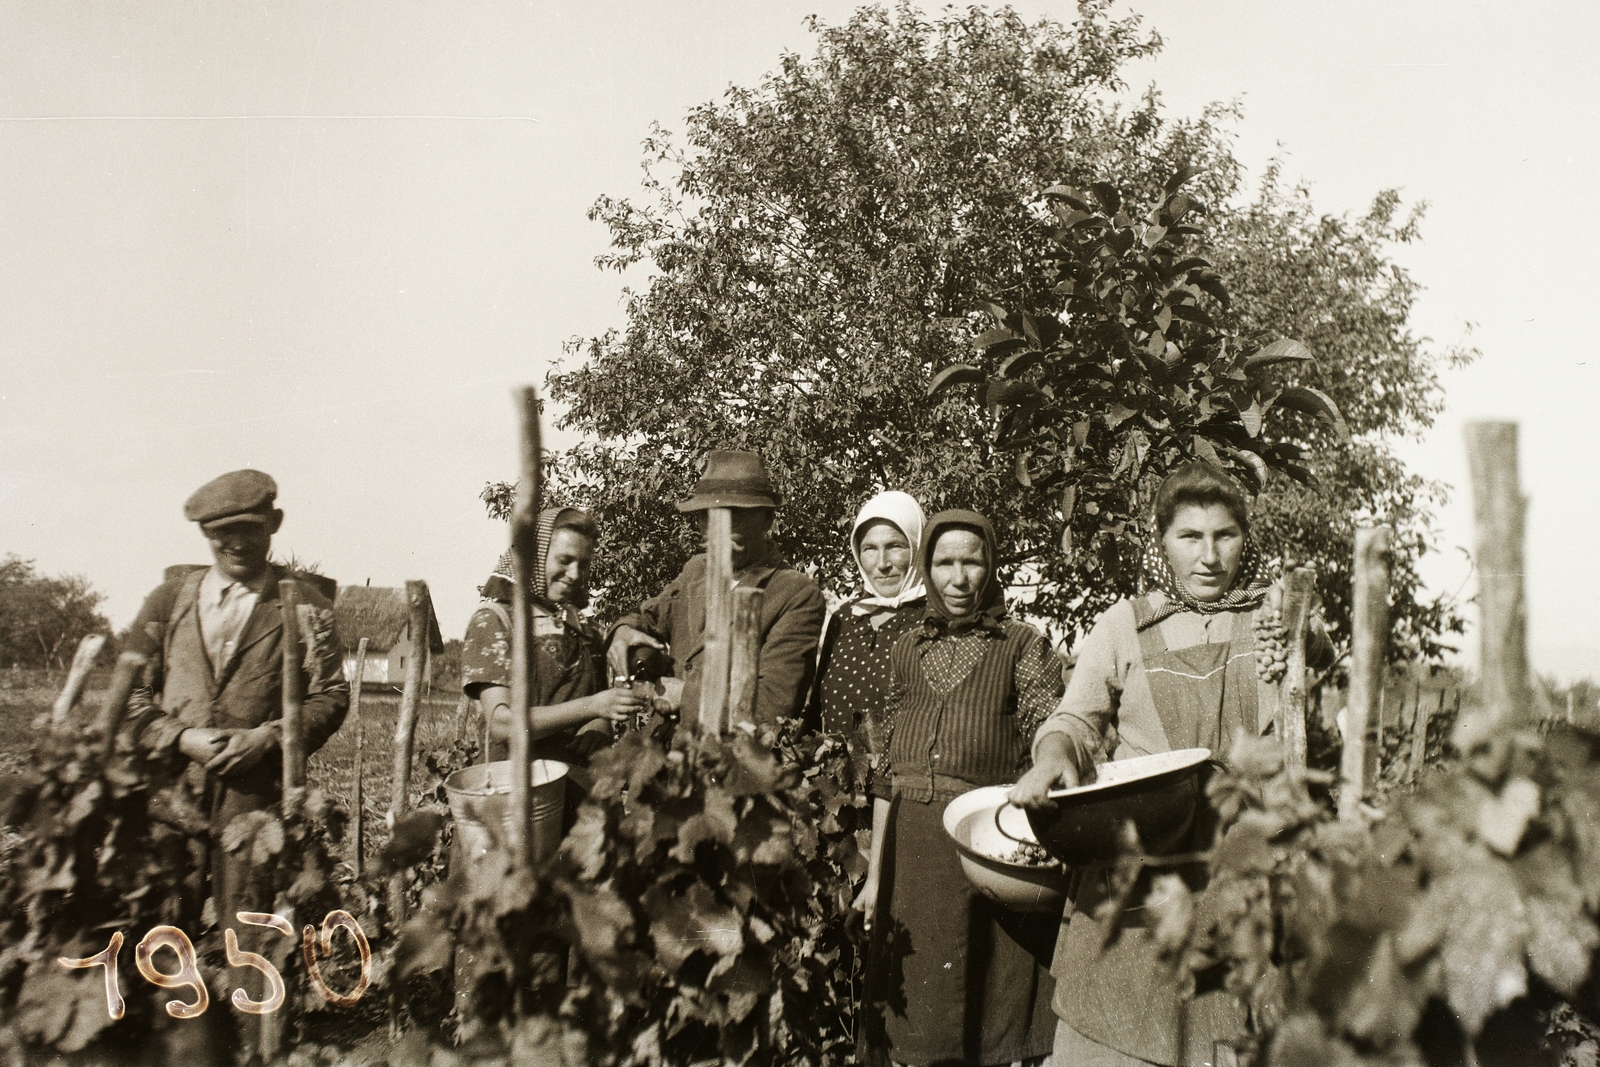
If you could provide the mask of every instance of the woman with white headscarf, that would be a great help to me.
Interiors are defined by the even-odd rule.
[[[862,592],[835,610],[824,631],[810,715],[812,725],[865,744],[872,756],[879,754],[883,711],[888,692],[889,654],[898,637],[920,622],[927,594],[915,562],[924,523],[923,509],[908,493],[887,490],[869,499],[861,508],[852,527],[851,550],[862,578]]]

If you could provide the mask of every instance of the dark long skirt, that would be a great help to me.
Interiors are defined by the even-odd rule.
[[[958,853],[941,826],[946,802],[923,803],[898,797],[893,802],[886,837],[869,977],[869,1000],[878,1017],[872,1038],[895,1062],[924,1067],[958,1064],[986,1067],[1047,1055],[1051,1050],[1056,1021],[1051,1005],[1054,985],[1049,972],[1060,916],[1014,912],[994,904],[973,889],[962,871]]]

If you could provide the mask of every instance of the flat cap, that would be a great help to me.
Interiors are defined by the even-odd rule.
[[[184,506],[184,518],[204,525],[225,522],[249,521],[266,522],[270,516],[277,491],[276,483],[268,474],[251,469],[243,469],[224,474],[203,485],[189,497]]]

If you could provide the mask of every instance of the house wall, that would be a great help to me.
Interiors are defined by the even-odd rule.
[[[369,649],[363,675],[364,682],[398,685],[404,683],[406,666],[412,654],[412,645],[408,626],[388,651]],[[348,647],[344,660],[344,673],[347,680],[353,680],[355,667],[355,654]],[[430,682],[433,664],[431,656],[424,668],[424,682]]]
[[[374,656],[369,651],[362,674],[364,683],[380,682],[385,684],[390,678],[388,657],[382,655]],[[356,658],[353,653],[347,653],[344,659],[344,674],[347,681],[354,681]]]
[[[387,665],[390,681],[395,684],[404,683],[406,668],[412,654],[412,644],[408,628],[388,654]],[[431,658],[425,664],[423,678],[425,682],[431,681],[432,662]]]

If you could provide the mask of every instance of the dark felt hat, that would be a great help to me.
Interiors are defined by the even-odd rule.
[[[200,487],[185,502],[184,515],[187,520],[199,523],[203,526],[215,526],[247,521],[267,523],[270,519],[277,490],[276,482],[265,473],[248,468],[224,474]]]
[[[708,453],[703,473],[689,498],[676,504],[680,512],[693,512],[717,507],[738,508],[778,507],[781,501],[758,455],[750,452],[717,450]]]

